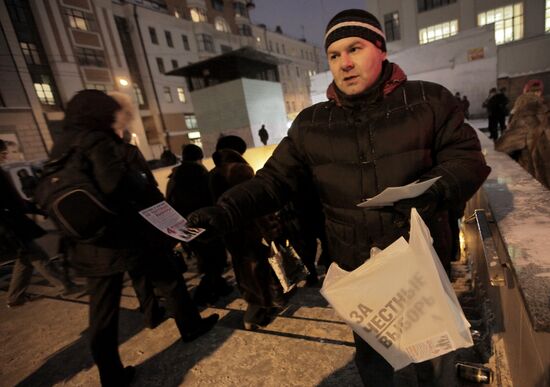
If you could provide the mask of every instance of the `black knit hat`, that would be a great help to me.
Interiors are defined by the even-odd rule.
[[[182,160],[185,161],[195,161],[202,160],[204,156],[203,153],[202,149],[198,146],[194,144],[187,144],[182,147]]]
[[[369,41],[384,52],[386,52],[385,36],[379,21],[375,16],[365,10],[355,9],[349,9],[341,12],[334,16],[327,25],[325,32],[325,52],[334,41],[349,37],[359,37]]]

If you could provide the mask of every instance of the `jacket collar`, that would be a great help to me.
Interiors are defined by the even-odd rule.
[[[395,90],[396,88],[407,80],[406,74],[404,72],[396,63],[386,62],[381,75],[381,79],[370,88],[352,100],[360,99],[365,100],[363,99],[371,100],[371,96],[378,94],[373,91],[379,89],[383,97],[385,97]],[[333,100],[339,107],[350,105],[348,99],[337,87],[333,80],[327,89],[326,95],[329,100]],[[351,104],[354,105],[353,101]]]

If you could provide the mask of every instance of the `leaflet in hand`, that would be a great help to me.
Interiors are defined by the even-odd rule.
[[[164,200],[154,205],[139,212],[148,222],[166,234],[174,238],[185,242],[189,242],[205,231],[203,228],[191,228],[187,226],[187,220],[182,216]]]
[[[422,194],[430,188],[441,176],[420,182],[416,181],[407,185],[398,187],[389,187],[387,188],[379,194],[356,205],[363,208],[376,207],[391,206],[396,202],[400,200],[416,197]]]

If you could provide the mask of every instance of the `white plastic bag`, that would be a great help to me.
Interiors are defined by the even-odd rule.
[[[321,291],[323,295],[350,327],[390,363],[396,371],[412,363],[417,363],[437,357],[460,348],[472,346],[473,342],[469,329],[470,325],[464,315],[447,276],[432,245],[432,241],[429,231],[414,207],[411,212],[411,225],[409,243],[400,238],[352,272],[343,271],[335,262],[330,266]]]

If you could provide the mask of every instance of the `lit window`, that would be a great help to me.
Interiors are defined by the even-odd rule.
[[[221,17],[217,17],[215,20],[215,29],[218,31],[229,33],[231,32],[230,28],[226,21],[222,18]]]
[[[51,85],[47,83],[34,83],[34,87],[39,100],[42,104],[49,105],[55,105],[55,100],[52,89],[51,90]]]
[[[135,83],[133,83],[134,93],[136,100],[140,106],[144,105],[145,104],[143,95],[140,86]]]
[[[434,41],[447,38],[454,35],[458,34],[458,21],[456,20],[451,21],[432,26],[427,27],[419,30],[419,44],[425,44]]]
[[[184,116],[186,125],[188,129],[195,129],[198,127],[196,119],[196,116],[193,114],[185,114]]]
[[[173,102],[173,100],[170,87],[164,87],[163,90],[165,101],[171,103]]]
[[[195,8],[190,8],[190,12],[191,18],[193,22],[205,22],[207,21],[207,17],[205,9],[193,7]]]
[[[86,15],[84,12],[72,9],[65,8],[65,14],[68,19],[70,27],[74,29],[84,30],[86,31],[91,30],[90,21],[90,16]]]
[[[478,26],[482,26],[494,23],[495,33],[495,40],[496,44],[501,44],[521,39],[523,38],[523,3],[516,3],[514,4],[486,11],[478,14]],[[549,18],[550,13],[549,9],[550,1],[546,0],[546,31],[549,31]]]
[[[182,87],[178,87],[177,89],[178,97],[179,101],[183,103],[186,103],[186,98],[184,90]]]
[[[546,0],[545,19],[545,30],[546,32],[550,32],[550,0]]]
[[[24,57],[27,64],[41,64],[41,62],[39,54],[36,45],[32,43],[22,42],[20,42],[20,46]]]
[[[85,88],[88,89],[94,90],[98,90],[106,92],[107,90],[107,86],[104,84],[91,84],[89,83],[85,85]]]

